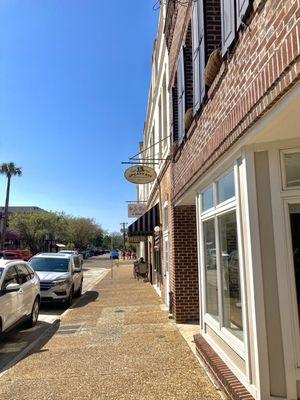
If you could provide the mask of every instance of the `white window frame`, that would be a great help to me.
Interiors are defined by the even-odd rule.
[[[284,156],[285,154],[300,153],[300,147],[296,148],[280,149],[280,156],[281,188],[282,186],[281,197],[284,211],[285,229],[287,248],[287,258],[290,292],[290,299],[292,319],[292,334],[294,337],[294,341],[296,348],[296,360],[299,377],[300,380],[300,331],[296,288],[295,281],[295,272],[294,261],[292,251],[292,241],[290,220],[289,205],[294,204],[300,204],[300,186],[291,187],[287,186],[286,172]]]
[[[282,180],[282,188],[285,192],[285,190],[292,191],[296,191],[300,189],[300,185],[298,186],[287,186],[287,178],[286,174],[285,161],[284,157],[286,154],[290,154],[299,153],[300,155],[300,148],[291,148],[289,149],[281,150],[280,153],[281,172]]]
[[[202,299],[202,322],[206,324],[243,359],[246,360],[247,354],[248,337],[247,336],[248,332],[246,317],[246,308],[247,304],[246,297],[244,266],[244,257],[242,233],[241,221],[240,198],[239,191],[240,193],[238,162],[237,162],[211,183],[198,193],[197,200],[197,208],[199,212],[200,250],[200,270],[202,278],[201,283]],[[236,214],[237,230],[239,261],[240,285],[241,294],[243,329],[243,341],[234,335],[230,330],[223,326],[224,321],[223,314],[224,307],[223,302],[222,274],[220,260],[220,250],[219,237],[218,220],[219,216],[232,212],[233,210]],[[217,258],[218,300],[218,305],[219,321],[206,312],[206,271],[205,264],[203,222],[213,219],[215,223],[216,254]],[[234,170],[235,196],[217,205],[217,182]],[[202,212],[202,193],[212,186],[213,187],[214,197],[214,207]]]

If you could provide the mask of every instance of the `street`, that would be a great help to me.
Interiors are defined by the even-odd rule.
[[[50,304],[42,304],[39,317],[39,320],[36,326],[30,329],[26,329],[21,326],[8,333],[0,342],[0,375],[27,354],[43,334],[54,326],[59,324],[60,318],[68,312],[63,305],[57,304]],[[104,255],[84,260],[83,268],[84,274],[84,279],[82,296],[90,294],[91,288],[103,278],[111,267],[111,262],[108,255]],[[75,298],[72,307],[76,307],[77,298]]]

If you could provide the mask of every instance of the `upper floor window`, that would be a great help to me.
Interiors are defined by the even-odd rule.
[[[224,55],[232,43],[235,38],[236,33],[238,30],[248,10],[249,6],[251,0],[221,0],[222,29],[222,55]]]
[[[203,99],[205,94],[205,81],[204,76],[206,56],[205,51],[205,34],[204,17],[204,13],[203,0],[197,0],[193,2],[192,19],[192,36],[193,58],[193,105],[194,113],[198,110]]]

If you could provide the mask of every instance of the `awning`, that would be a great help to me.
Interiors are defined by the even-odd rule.
[[[156,226],[160,226],[159,205],[160,204],[156,204],[155,206],[150,209],[142,216],[133,223],[128,227],[128,237],[141,236],[145,237],[146,236],[152,236],[154,233],[154,227]]]

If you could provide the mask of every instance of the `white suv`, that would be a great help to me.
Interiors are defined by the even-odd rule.
[[[80,296],[82,292],[83,276],[82,264],[78,255],[66,254],[58,252],[60,253],[40,253],[31,258],[29,262],[31,266],[37,274],[40,280],[41,294],[41,302],[63,302],[67,307],[71,306],[74,295]]]
[[[27,325],[31,327],[35,325],[38,319],[40,304],[40,285],[38,276],[27,263],[21,260],[6,260],[0,259],[0,334],[10,329],[24,321],[27,321]]]

